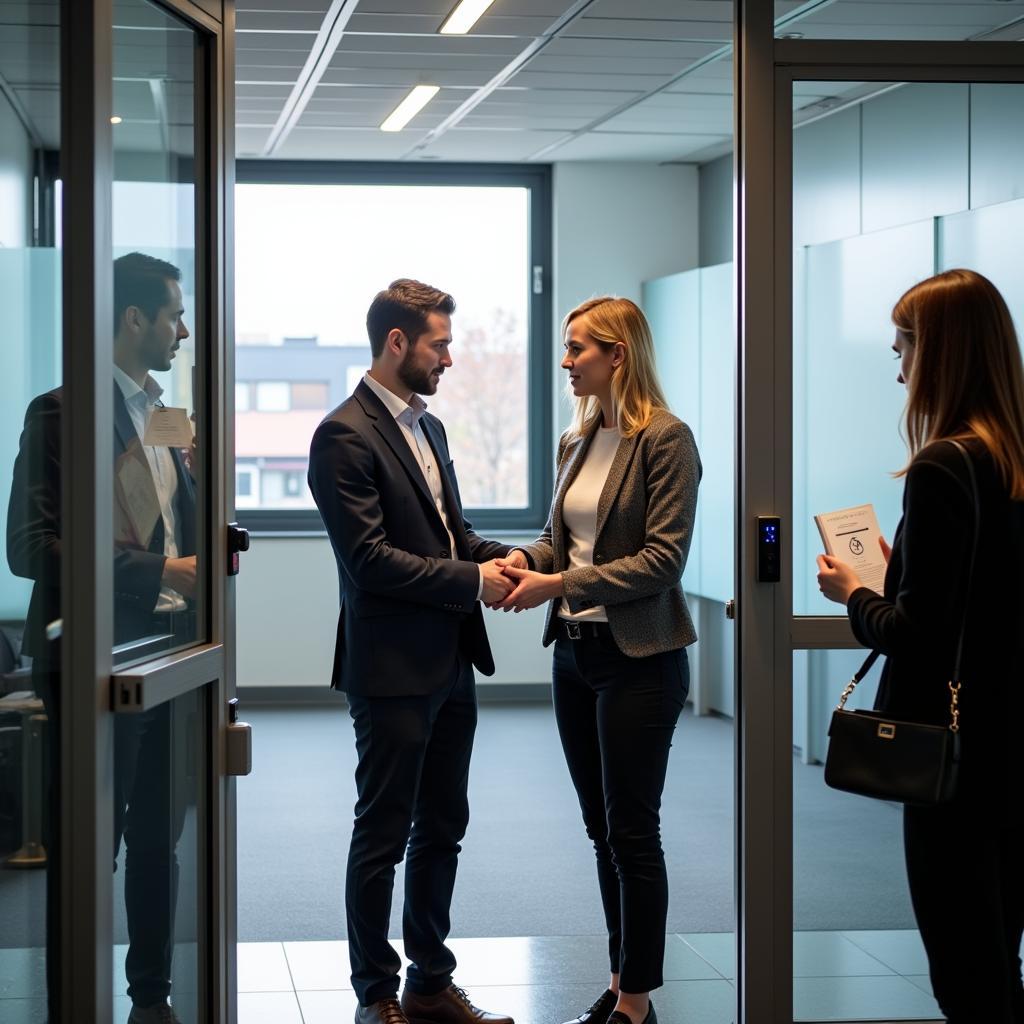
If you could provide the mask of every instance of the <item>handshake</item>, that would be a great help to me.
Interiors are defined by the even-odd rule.
[[[490,609],[519,612],[542,604],[562,595],[562,574],[546,574],[529,570],[526,558],[522,551],[512,550],[506,558],[497,558],[482,564],[483,584],[481,599]]]

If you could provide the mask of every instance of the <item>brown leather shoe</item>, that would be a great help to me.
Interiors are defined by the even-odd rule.
[[[385,999],[367,1006],[358,1005],[355,1016],[355,1024],[409,1024],[408,1018],[397,999]]]
[[[510,1016],[490,1013],[473,1006],[465,990],[452,985],[436,995],[426,996],[418,994],[405,987],[402,994],[401,1004],[410,1024],[515,1024]]]

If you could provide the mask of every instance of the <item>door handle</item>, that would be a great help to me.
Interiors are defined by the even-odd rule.
[[[239,574],[239,553],[249,550],[250,536],[248,530],[239,526],[236,521],[227,525],[227,548],[228,554],[227,575],[232,576]]]
[[[252,729],[249,723],[238,720],[238,698],[228,700],[229,720],[226,732],[226,774],[230,776],[247,776],[252,771]]]

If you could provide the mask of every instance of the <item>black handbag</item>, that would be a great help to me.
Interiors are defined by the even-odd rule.
[[[950,698],[950,722],[942,726],[891,718],[883,712],[864,710],[846,711],[845,706],[852,692],[878,659],[879,651],[872,651],[843,692],[831,720],[824,776],[826,784],[833,788],[865,796],[917,805],[936,805],[950,800],[956,792],[960,755],[960,717],[959,704],[966,612],[974,570],[980,524],[980,506],[974,468],[968,453],[959,442],[952,441],[966,462],[973,496],[974,516],[974,538],[965,595],[965,609],[959,636],[953,677],[948,683]]]

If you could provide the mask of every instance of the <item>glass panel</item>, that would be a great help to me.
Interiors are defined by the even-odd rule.
[[[204,532],[197,492],[200,472],[191,430],[201,439],[205,432],[195,418],[204,405],[195,391],[197,354],[206,340],[195,331],[204,321],[196,308],[194,134],[196,40],[193,30],[144,0],[120,0],[115,6],[114,59],[114,150],[113,237],[115,262],[114,415],[115,641],[117,659],[122,662],[187,645],[204,635],[196,559]]]
[[[907,885],[903,857],[901,806],[833,790],[824,785],[822,763],[827,747],[828,723],[843,688],[863,659],[864,651],[802,651],[794,653],[794,729],[793,798],[794,834],[794,1014],[796,1020],[934,1020],[942,1017],[929,990],[927,959],[917,931]],[[880,669],[876,667],[854,694],[849,707],[872,707]]]
[[[670,871],[671,898],[670,927],[710,967],[699,1011],[691,1001],[697,994],[689,991],[677,1013],[698,1023],[734,1019],[734,991],[718,989],[720,979],[735,980],[733,840],[734,728],[734,626],[724,613],[724,602],[732,597],[735,374],[735,333],[732,288],[733,263],[726,263],[643,282],[643,303],[654,337],[659,375],[671,409],[693,429],[703,467],[694,532],[683,577],[686,599],[700,638],[688,651],[691,684],[687,711],[678,727],[664,799],[663,823],[666,851],[684,856],[688,867]],[[660,1015],[663,1003],[655,996]]]
[[[872,502],[883,534],[891,540],[901,513],[902,483],[890,475],[906,462],[906,450],[898,431],[906,390],[895,381],[898,370],[890,349],[894,333],[889,316],[893,304],[907,287],[931,274],[933,262],[932,226],[931,221],[810,247],[798,254],[803,271],[796,275],[795,311],[799,311],[794,334],[794,613],[837,615],[842,610],[822,598],[815,583],[815,558],[821,550],[821,540],[812,516]]]
[[[207,786],[206,781],[207,691],[199,688],[145,713],[115,715],[114,812],[115,831],[114,948],[115,1020],[126,1020],[133,1006],[146,1008],[172,1001],[175,1018],[183,1024],[198,1024],[203,1003],[199,989],[200,939],[206,920],[203,876]]]
[[[784,38],[832,39],[836,40],[975,41],[1019,39],[1019,11],[1006,3],[924,2],[916,0],[894,3],[881,3],[876,0],[837,0],[833,3],[810,5],[787,0],[775,0],[776,36]]]
[[[11,0],[3,5],[0,39],[0,299],[5,325],[0,350],[0,524],[6,537],[6,558],[0,562],[0,1021],[44,1022],[48,1017],[47,972],[59,981],[59,867],[56,839],[60,823],[59,764],[60,650],[58,642],[61,620],[60,539],[62,364],[61,257],[57,227],[61,211],[55,174],[60,150],[60,11],[51,3]],[[56,984],[51,1011],[58,1012]]]
[[[823,599],[816,588],[814,557],[823,549],[812,515],[872,502],[883,533],[891,539],[901,515],[902,481],[891,476],[908,458],[899,427],[906,394],[893,359],[891,309],[906,288],[940,270],[960,266],[984,272],[1003,290],[1019,324],[1024,311],[1024,277],[1018,256],[1024,221],[1024,170],[1006,163],[1018,142],[1024,87],[936,83],[901,86],[797,130],[794,142],[795,273],[794,278],[794,609],[797,614],[842,615],[842,608]],[[798,1019],[934,1019],[940,1015],[930,994],[927,967],[906,888],[899,807],[827,790],[821,775],[831,709],[865,652],[816,651],[795,653],[793,722],[798,761],[794,766],[795,1002]],[[856,707],[871,707],[879,669],[855,692]]]
[[[523,508],[528,502],[528,281],[529,191],[520,187],[489,187],[242,184],[236,188],[237,344],[235,370],[240,380],[256,383],[255,408],[236,408],[236,454],[239,467],[255,468],[256,495],[238,495],[240,508],[314,508],[305,480],[310,438],[319,420],[349,395],[371,362],[364,317],[374,295],[396,277],[413,277],[450,292],[455,298],[453,364],[428,405],[444,422],[466,507]],[[288,253],[294,271],[287,290],[280,290],[274,254]],[[338,247],[337,239],[359,238],[359,245]]]
[[[944,218],[940,223],[939,263],[942,270],[964,267],[972,269],[988,277],[1002,293],[1013,317],[1020,339],[1024,321],[1024,263],[1020,259],[1020,245],[1024,230],[1024,198]]]

